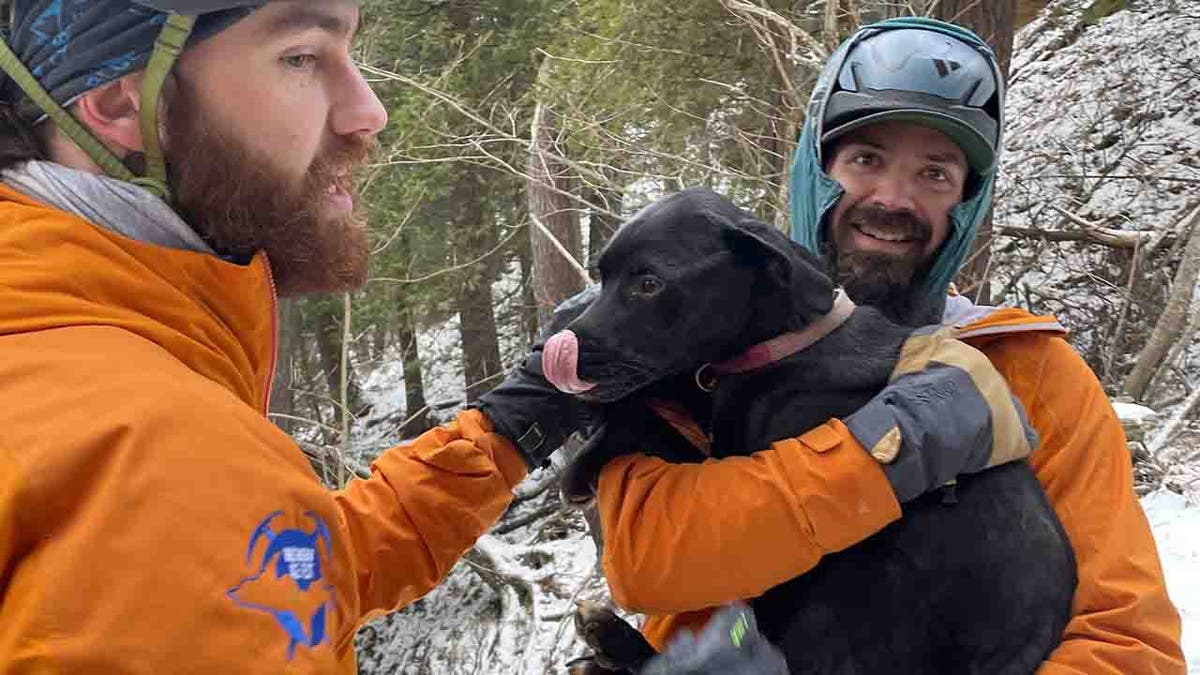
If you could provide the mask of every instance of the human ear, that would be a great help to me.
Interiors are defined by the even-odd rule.
[[[140,101],[141,73],[136,73],[119,78],[87,92],[76,101],[74,112],[76,116],[97,138],[121,157],[144,150],[141,129]]]

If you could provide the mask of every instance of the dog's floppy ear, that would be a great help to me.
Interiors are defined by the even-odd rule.
[[[833,283],[825,272],[822,261],[775,227],[746,216],[728,224],[725,229],[727,240],[735,254],[747,258],[753,263],[763,265],[771,297],[779,303],[775,307],[785,306],[790,307],[789,317],[801,324],[807,324],[832,310],[834,294]]]

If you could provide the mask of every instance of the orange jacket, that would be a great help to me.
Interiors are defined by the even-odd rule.
[[[643,630],[659,649],[679,628],[703,625],[712,606],[753,597],[814,567],[824,554],[841,550],[874,534],[902,514],[883,472],[836,418],[798,438],[780,441],[756,455],[678,466],[640,454],[614,459],[601,473],[598,502],[605,538],[602,563],[614,597],[622,606],[651,615]],[[1042,443],[1029,459],[1064,526],[1077,557],[1079,579],[1072,614],[1062,642],[1038,672],[1044,675],[1087,674],[1185,673],[1179,614],[1168,599],[1155,543],[1132,487],[1131,462],[1121,427],[1095,375],[1061,336],[1054,319],[1005,308],[958,325],[963,339],[985,352],[1023,403]]]
[[[363,619],[411,603],[439,583],[462,553],[505,511],[513,487],[527,472],[516,451],[473,411],[405,446],[386,451],[372,466],[372,476],[336,493],[323,488],[297,445],[264,417],[274,357],[274,292],[264,256],[243,267],[203,254],[171,250],[129,240],[0,187],[0,671],[26,673],[74,672],[205,673],[355,672],[353,636]]]

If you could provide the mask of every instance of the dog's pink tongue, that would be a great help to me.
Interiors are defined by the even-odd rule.
[[[561,391],[571,394],[581,394],[592,389],[597,385],[579,379],[577,373],[579,344],[577,336],[571,330],[564,330],[554,335],[545,343],[543,351],[543,372],[547,380]]]

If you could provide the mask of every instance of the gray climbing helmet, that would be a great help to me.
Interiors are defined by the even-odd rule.
[[[264,5],[267,0],[133,0],[134,3],[163,12],[173,12],[183,14],[201,14],[239,8],[255,8]]]
[[[962,147],[971,169],[979,176],[993,172],[1001,144],[1004,83],[993,51],[970,32],[950,24],[922,19],[900,19],[878,23],[858,31],[833,54],[819,80],[810,110],[822,147],[854,129],[889,120],[913,122],[938,129]]]
[[[0,84],[0,97],[10,105],[25,95],[110,176],[138,184],[170,201],[166,167],[159,137],[158,104],[164,82],[185,47],[217,33],[265,4],[268,0],[11,0],[0,3],[0,19],[5,20],[0,41],[0,66],[7,76]],[[146,169],[144,175],[136,175],[65,108],[86,92],[137,70],[145,70],[141,91],[141,121]]]

